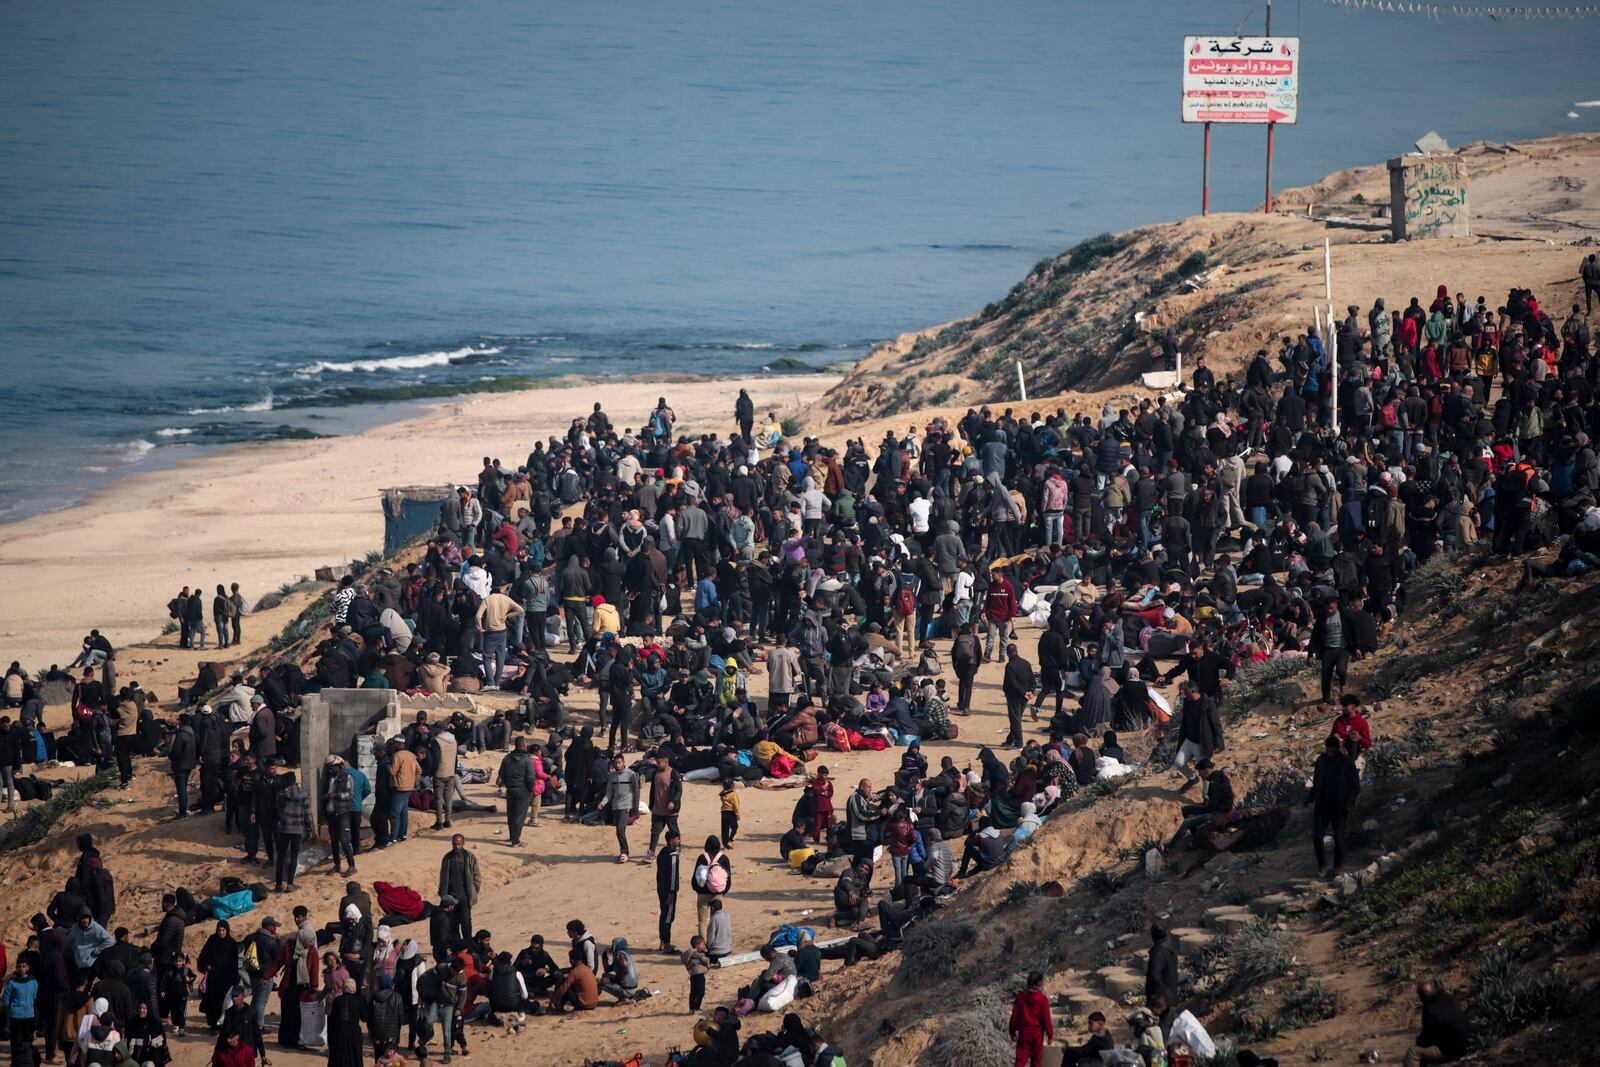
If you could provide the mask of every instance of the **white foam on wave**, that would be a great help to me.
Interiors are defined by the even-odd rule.
[[[477,356],[496,355],[504,351],[504,346],[468,346],[457,349],[383,358],[337,362],[320,361],[299,369],[294,373],[300,377],[312,377],[325,373],[370,373],[395,370],[413,370],[446,365]]]
[[[116,451],[119,458],[125,463],[135,463],[157,447],[154,443],[144,439],[136,439],[117,446]]]
[[[241,412],[264,412],[273,410],[274,402],[274,394],[269,388],[261,400],[241,405],[228,405],[211,408],[196,408],[188,409],[186,414],[193,415],[218,414]]]
[[[170,438],[192,435],[195,431],[191,428],[173,428],[169,427],[156,431],[156,436]]]
[[[1581,101],[1575,102],[1573,106],[1577,108],[1600,108],[1600,100],[1590,100],[1588,101]]]

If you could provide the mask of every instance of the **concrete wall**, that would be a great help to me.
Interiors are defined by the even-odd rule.
[[[1407,156],[1389,160],[1392,230],[1393,240],[1464,237],[1470,236],[1468,201],[1468,177],[1464,163],[1459,156]]]
[[[400,709],[396,691],[384,689],[324,689],[318,693],[308,694],[302,698],[301,710],[300,753],[303,785],[311,798],[313,824],[320,826],[320,801],[321,773],[329,753],[348,756],[355,737],[376,714],[389,721],[380,726],[379,733],[392,737],[398,731]]]

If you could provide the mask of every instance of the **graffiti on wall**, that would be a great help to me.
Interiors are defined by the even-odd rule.
[[[1405,167],[1403,192],[1405,231],[1408,237],[1427,237],[1452,233],[1459,222],[1465,223],[1466,184],[1463,168],[1458,161],[1431,161]]]

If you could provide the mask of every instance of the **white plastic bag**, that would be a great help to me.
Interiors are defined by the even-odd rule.
[[[318,997],[312,1000],[302,1000],[300,1004],[301,1019],[300,1042],[301,1046],[320,1046],[326,1043],[325,1031],[326,1021],[326,1002]]]
[[[1169,1048],[1180,1042],[1186,1045],[1200,1058],[1210,1058],[1216,1054],[1216,1046],[1205,1029],[1190,1011],[1184,1010],[1177,1017],[1172,1024],[1170,1036],[1168,1043]]]
[[[784,978],[761,997],[758,1003],[758,1010],[765,1012],[780,1012],[795,999],[798,981],[797,976],[791,975]]]

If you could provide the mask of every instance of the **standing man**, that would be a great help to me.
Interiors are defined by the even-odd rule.
[[[239,583],[235,582],[230,585],[231,592],[229,597],[232,607],[230,615],[232,631],[232,643],[238,646],[241,642],[241,620],[247,609],[247,602],[241,593]]]
[[[216,805],[223,802],[222,782],[227,750],[226,729],[210,704],[202,704],[191,723],[196,740],[200,790],[198,810],[202,815],[211,813]]]
[[[1585,297],[1585,315],[1592,314],[1592,301],[1595,296],[1600,296],[1600,264],[1597,260],[1596,254],[1590,253],[1580,266],[1580,276],[1584,285]]]
[[[735,414],[741,435],[748,444],[752,439],[754,412],[753,402],[746,389],[741,388],[736,402]]]
[[[457,785],[456,781],[459,747],[456,735],[447,726],[439,730],[432,739],[438,753],[437,765],[434,771],[435,829],[452,827],[453,823],[453,803]]]
[[[455,936],[464,941],[473,938],[472,909],[479,896],[481,885],[479,865],[475,855],[466,849],[463,834],[454,834],[451,840],[451,848],[442,858],[439,879],[439,896],[453,896],[457,902],[453,914]]]
[[[788,634],[780,632],[775,638],[774,647],[768,652],[766,664],[768,675],[768,686],[769,696],[768,713],[769,721],[779,708],[788,706],[794,693],[801,691],[804,683],[804,676],[799,655],[790,645]]]
[[[1191,767],[1226,747],[1216,700],[1202,694],[1199,686],[1194,680],[1184,681],[1180,689],[1182,696],[1179,712],[1179,748],[1172,765],[1185,779],[1185,789],[1194,784],[1199,778]]]
[[[607,808],[608,818],[614,826],[619,846],[618,863],[625,863],[629,858],[627,830],[636,816],[640,792],[640,780],[637,773],[627,768],[624,756],[619,753],[612,758],[601,806]]]
[[[660,952],[671,953],[678,951],[672,943],[671,930],[675,919],[676,905],[680,882],[681,836],[675,823],[666,830],[666,846],[656,857],[656,886],[659,908],[658,932]]]
[[[508,628],[510,620],[524,614],[524,609],[501,590],[497,589],[487,596],[478,607],[476,616],[487,679],[485,689],[497,690],[507,661],[508,653]]]
[[[189,776],[197,764],[197,742],[190,714],[184,713],[179,716],[179,726],[169,746],[169,769],[175,787],[177,802],[177,820],[189,818]]]
[[[1167,1008],[1160,1017],[1164,1037],[1170,1030],[1171,1013],[1177,1002],[1178,990],[1178,964],[1177,957],[1166,931],[1159,922],[1153,922],[1150,929],[1151,945],[1148,956],[1145,980],[1145,993],[1147,1001],[1154,996],[1160,996]]]
[[[285,881],[292,890],[297,875],[299,852],[304,838],[311,830],[310,802],[306,793],[298,784],[293,771],[288,771],[277,777],[276,804],[275,875],[276,891],[283,892]]]
[[[408,817],[410,796],[421,780],[421,767],[414,754],[404,747],[398,737],[389,742],[389,773],[390,779],[388,839],[392,843],[406,840],[408,830]]]
[[[1326,739],[1324,751],[1315,760],[1311,789],[1304,805],[1313,808],[1312,831],[1314,850],[1320,877],[1330,877],[1344,863],[1344,826],[1359,794],[1360,780],[1351,755],[1345,751],[1344,743],[1338,735],[1331,735]],[[1327,865],[1323,837],[1331,834],[1333,842],[1333,864]]]
[[[859,862],[865,860],[870,866],[875,845],[872,824],[882,819],[882,811],[874,797],[871,780],[863,778],[859,781],[858,786],[846,802],[846,820],[850,841],[850,852],[853,860]]]
[[[1008,732],[1004,745],[1021,748],[1023,742],[1022,714],[1031,698],[1036,684],[1033,668],[1030,662],[1021,657],[1016,644],[1008,644],[1006,648],[1007,660],[1003,675],[1002,687],[1007,706],[1008,722]]]
[[[17,959],[15,969],[0,992],[0,1014],[7,1018],[10,1031],[10,1062],[17,1067],[30,1067],[35,1061],[33,1041],[37,1019],[39,982],[31,972],[31,961],[28,955],[22,954]]]
[[[522,829],[531,806],[536,776],[528,749],[528,739],[524,736],[517,736],[514,741],[514,749],[503,757],[497,776],[497,784],[506,790],[508,829],[508,841],[514,847],[520,846]]]
[[[973,683],[982,658],[982,646],[978,636],[976,623],[966,623],[953,642],[951,656],[952,666],[958,678],[958,697],[956,710],[962,714],[970,714]]]
[[[655,859],[658,841],[663,830],[674,836],[678,833],[678,816],[681,806],[683,787],[681,775],[671,765],[667,755],[663,754],[657,756],[649,790],[649,807],[651,816],[650,843],[646,858],[647,862]]]
[[[354,851],[354,839],[357,832],[356,820],[358,816],[355,799],[354,781],[340,756],[330,754],[326,761],[326,776],[323,792],[324,814],[328,827],[333,873],[341,873],[341,856],[347,860],[350,874],[355,872]]]

